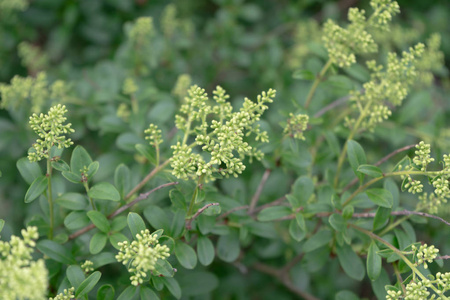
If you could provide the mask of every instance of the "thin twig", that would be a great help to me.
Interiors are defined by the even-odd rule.
[[[378,166],[380,165],[389,159],[393,156],[399,153],[410,149],[416,146],[416,144],[412,144],[414,145],[409,145],[398,149],[390,153],[378,161],[373,165]],[[354,185],[359,181],[358,178],[356,178],[353,180],[343,188],[342,193],[348,190],[348,189]]]
[[[444,223],[449,226],[450,226],[450,222],[447,221],[440,217],[430,214],[422,212],[403,210],[401,211],[395,211],[390,213],[390,215],[398,216],[401,215],[416,215],[435,219],[440,221]],[[353,217],[360,218],[370,218],[375,217],[376,213],[355,213],[354,212]]]
[[[253,213],[256,213],[266,208],[279,205],[283,203],[286,199],[286,197],[284,196],[281,197],[269,203],[259,206],[255,208]]]
[[[196,218],[204,211],[208,208],[212,206],[215,206],[220,204],[218,203],[210,203],[208,204],[207,204],[201,208],[190,218],[186,220],[186,225],[185,225],[188,230],[190,230],[192,229],[191,225],[193,220]]]
[[[320,117],[328,111],[336,107],[345,103],[349,100],[350,96],[346,96],[339,98],[332,102],[317,112],[314,116],[314,118],[318,118]]]
[[[442,256],[439,256],[434,259],[450,259],[450,255],[446,255]]]
[[[222,219],[235,212],[241,210],[250,208],[249,207],[249,205],[245,205],[243,206],[239,206],[232,209],[220,215],[215,219],[219,220]]]
[[[249,214],[251,215],[253,212],[259,199],[263,189],[270,175],[271,171],[270,169],[266,169],[264,173],[256,191],[251,201],[248,211]]]
[[[150,172],[146,177],[129,192],[124,199],[125,200],[129,199],[130,198],[138,191],[154,176],[167,165],[170,161],[170,159],[168,159],[162,164],[161,164]]]
[[[158,190],[166,187],[176,185],[180,183],[178,182],[173,182],[169,183],[163,184],[145,193],[141,193],[138,197],[131,202],[119,208],[114,212],[108,216],[108,220],[128,209],[140,201],[141,201],[148,198],[150,194]]]
[[[285,274],[287,274],[290,270],[292,268],[299,262],[302,260],[305,253],[303,252],[296,256],[285,265],[280,271],[280,273]]]
[[[135,199],[131,202],[119,208],[115,211],[106,217],[109,219],[113,218],[122,212],[136,204],[138,202],[145,199],[152,193],[156,191],[165,187],[175,185],[179,183],[177,182],[173,182],[171,183],[167,183],[159,186],[153,189],[148,192],[141,194]],[[95,224],[91,224],[77,231],[69,236],[69,240],[72,240],[85,233],[95,228]]]

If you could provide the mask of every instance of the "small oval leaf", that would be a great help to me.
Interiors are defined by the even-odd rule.
[[[88,196],[92,198],[105,200],[118,201],[121,199],[120,193],[117,190],[113,185],[107,182],[100,182],[92,187],[88,192]]]
[[[40,196],[46,189],[48,185],[48,181],[46,176],[44,175],[43,175],[35,179],[27,191],[26,195],[25,196],[25,203],[29,203],[31,202]]]

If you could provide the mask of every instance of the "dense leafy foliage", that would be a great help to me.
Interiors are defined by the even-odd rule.
[[[450,142],[448,92],[450,83],[444,57],[450,57],[450,34],[445,22],[450,11],[446,3],[430,8],[420,2],[404,4],[389,0],[362,1],[360,8],[349,8],[346,1],[284,1],[247,2],[240,0],[190,1],[92,1],[0,0],[0,155],[0,199],[0,298],[5,299],[74,299],[290,299],[294,296],[309,299],[448,299],[450,286],[449,255]]]

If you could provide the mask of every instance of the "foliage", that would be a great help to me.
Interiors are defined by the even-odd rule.
[[[306,299],[449,299],[450,276],[448,272],[450,197],[450,133],[447,122],[449,81],[443,53],[449,54],[447,26],[438,25],[439,16],[447,21],[449,9],[429,10],[437,22],[425,27],[416,13],[424,9],[419,2],[406,5],[390,0],[365,1],[360,8],[342,8],[343,2],[322,1],[250,2],[235,0],[157,2],[153,1],[109,1],[86,4],[69,1],[0,1],[0,96],[0,170],[0,232],[0,297],[4,299],[20,299],[32,294],[38,299],[248,299],[291,299],[294,295]],[[403,21],[395,17],[405,7]],[[22,229],[22,239],[12,235]]]

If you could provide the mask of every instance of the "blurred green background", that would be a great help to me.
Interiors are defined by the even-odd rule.
[[[243,96],[254,97],[263,90],[277,88],[277,98],[269,110],[264,127],[279,126],[269,132],[272,138],[282,131],[281,123],[304,102],[310,83],[299,80],[296,72],[305,69],[317,73],[326,59],[326,52],[320,44],[320,25],[330,17],[343,23],[347,18],[348,8],[354,6],[370,10],[369,1],[342,0],[338,1],[312,0],[261,0],[255,1],[233,0],[181,0],[177,1],[149,0],[32,0],[0,0],[0,82],[8,84],[14,76],[35,76],[41,71],[46,71],[49,83],[61,80],[68,83],[68,97],[64,101],[69,107],[69,118],[77,132],[72,136],[76,144],[82,144],[101,165],[97,180],[110,178],[119,162],[135,163],[133,142],[142,137],[130,136],[129,132],[143,132],[141,124],[126,124],[117,115],[118,102],[123,101],[122,84],[126,77],[135,77],[140,88],[139,99],[149,99],[145,118],[157,124],[167,133],[173,128],[173,115],[181,101],[173,90],[180,75],[189,74],[192,83],[204,87],[209,94],[218,83],[232,95],[233,104],[241,104]],[[394,138],[388,121],[375,135],[387,140],[380,143],[375,138],[366,137],[365,143],[372,152],[367,155],[371,159],[380,158],[372,153],[388,153],[399,147],[417,142],[417,138],[430,137],[437,150],[448,154],[449,122],[450,118],[447,92],[450,84],[447,78],[450,61],[450,1],[416,1],[400,0],[401,14],[394,19],[391,35],[378,38],[381,46],[378,59],[383,60],[387,51],[402,51],[438,32],[441,36],[446,65],[436,76],[436,86],[422,94],[412,94],[410,99],[418,99],[405,104],[406,112],[393,115],[392,122],[402,122],[407,129],[397,131]],[[16,161],[24,156],[35,138],[28,128],[29,106],[17,109],[0,110],[0,217],[8,222],[2,236],[18,232],[40,209],[38,201],[29,206],[23,200],[27,185],[17,172]],[[155,31],[146,51],[137,56],[130,55],[130,29],[137,18],[151,15]],[[221,183],[224,190],[234,191],[241,189],[243,198],[249,199],[259,180],[254,174],[262,174],[265,168],[258,164],[249,168],[240,181],[234,179]],[[346,81],[336,82],[317,92],[317,100],[311,109],[315,112],[338,96],[346,95],[353,85]],[[262,198],[263,202],[289,192],[290,181],[286,181],[281,169],[274,172]],[[239,287],[246,283],[237,276],[226,276],[237,273],[235,267],[222,264],[214,267],[223,281],[217,292],[226,294],[229,286]],[[262,298],[291,299],[289,292],[263,288],[259,293]],[[276,257],[281,251],[275,243],[270,247],[260,240],[260,257]],[[297,286],[317,285],[317,281],[308,282],[308,274],[300,269],[294,269]],[[418,225],[423,234],[438,242],[441,237],[433,225]],[[246,299],[245,288],[236,288],[236,299]],[[254,282],[261,286],[269,280],[264,277],[253,277]],[[368,74],[348,71],[347,75],[363,78]],[[134,181],[145,171],[134,165],[135,176]],[[442,252],[448,254],[450,247],[448,243],[443,246]],[[433,108],[422,100],[433,98]],[[324,277],[324,281],[341,279]],[[342,278],[342,287],[349,283]],[[447,143],[440,139],[446,134]],[[332,89],[332,97],[325,89]],[[340,268],[337,263],[329,268]],[[448,209],[441,214],[449,215]]]

